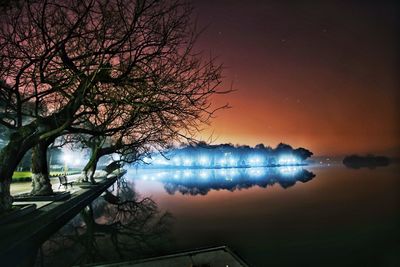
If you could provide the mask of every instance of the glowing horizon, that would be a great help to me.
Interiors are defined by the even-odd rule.
[[[246,144],[252,146],[261,143],[272,146],[282,142],[295,146],[307,147],[317,155],[341,155],[357,153],[396,154],[400,151],[400,111],[400,93],[398,89],[397,34],[396,13],[384,6],[377,5],[384,16],[373,16],[377,10],[366,5],[343,4],[346,8],[321,2],[312,4],[290,5],[284,2],[254,2],[250,5],[240,1],[233,1],[228,9],[222,1],[194,1],[200,25],[211,25],[200,37],[199,49],[210,51],[225,67],[223,89],[232,88],[238,90],[229,95],[222,95],[212,98],[216,107],[228,103],[233,107],[228,110],[220,110],[210,126],[205,128],[199,137],[207,141],[211,135],[216,143]],[[356,15],[351,11],[358,9]],[[289,7],[292,13],[287,12]]]

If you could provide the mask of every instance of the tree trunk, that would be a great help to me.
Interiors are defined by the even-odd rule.
[[[95,184],[96,182],[94,179],[94,175],[96,170],[98,159],[93,160],[95,161],[90,161],[85,167],[83,171],[83,181],[85,182],[89,182],[90,180],[90,183]]]
[[[82,172],[83,180],[81,180],[87,182],[90,180],[91,184],[95,184],[94,176],[97,165],[98,162],[101,157],[107,155],[114,153],[121,146],[117,145],[116,145],[108,147],[102,147],[97,144],[92,147],[92,152],[91,157],[89,161],[86,165]],[[107,166],[105,172],[110,173],[121,166],[118,162],[116,166],[112,163],[108,166]],[[109,171],[109,168],[111,168],[111,171]]]
[[[97,165],[99,159],[97,156],[96,159],[92,166],[92,171],[91,171],[89,179],[90,179],[91,184],[96,184],[96,182],[94,178],[95,173]]]
[[[10,185],[12,180],[12,176],[14,171],[25,154],[29,149],[33,147],[42,139],[50,138],[58,136],[73,122],[73,116],[80,107],[87,92],[91,87],[90,85],[94,80],[96,73],[93,77],[89,77],[82,80],[78,87],[72,95],[67,105],[58,112],[47,117],[36,120],[20,128],[10,136],[10,140],[6,146],[0,150],[0,213],[11,209],[12,205],[12,198],[10,194]]]
[[[14,170],[15,170],[25,154],[33,145],[31,145],[35,142],[35,138],[32,135],[29,128],[26,127],[21,129],[17,132],[12,134],[9,141],[7,145],[0,150],[0,213],[11,209],[12,205],[12,198],[10,194],[10,186]]]
[[[83,175],[82,181],[85,182],[89,182],[89,179],[92,184],[95,184],[94,176],[98,161],[100,157],[99,156],[99,152],[100,148],[98,146],[94,146],[92,149],[92,153],[88,163],[87,163],[82,172],[82,177]]]
[[[49,144],[51,144],[54,139],[51,140],[41,141],[33,148],[32,153],[32,189],[31,194],[36,195],[49,195],[53,194],[52,186],[50,182],[49,175],[49,171],[47,157],[47,149]]]

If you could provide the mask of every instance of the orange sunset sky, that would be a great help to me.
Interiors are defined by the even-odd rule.
[[[193,1],[198,26],[207,28],[199,39],[198,48],[217,56],[219,61],[225,66],[223,88],[233,87],[236,91],[228,95],[218,96],[213,99],[215,105],[230,104],[232,108],[218,112],[217,117],[199,136],[204,139],[213,134],[214,143],[228,143],[254,145],[258,143],[275,146],[282,141],[295,147],[302,146],[311,150],[317,155],[340,155],[352,153],[375,153],[396,154],[400,149],[399,104],[399,59],[397,34],[399,30],[394,4],[362,4],[350,1],[341,2],[335,1],[304,1],[300,3],[275,1]]]

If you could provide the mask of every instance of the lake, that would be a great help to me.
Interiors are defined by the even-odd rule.
[[[373,169],[350,169],[338,164],[329,166],[324,165],[297,167],[200,170],[142,170],[130,169],[126,175],[126,186],[137,192],[135,196],[139,199],[149,197],[154,200],[161,212],[168,211],[172,216],[168,229],[169,233],[165,239],[152,240],[147,246],[159,246],[146,256],[210,246],[227,245],[240,255],[252,266],[398,266],[400,246],[399,165]],[[101,223],[109,222],[110,215],[104,216],[108,209],[94,207],[96,222]],[[132,247],[137,254],[131,258],[140,258],[140,252]],[[74,226],[83,226],[77,218]]]

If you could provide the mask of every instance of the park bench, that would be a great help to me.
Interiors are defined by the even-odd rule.
[[[58,177],[59,179],[59,183],[60,183],[59,187],[63,186],[62,185],[66,188],[67,188],[69,184],[72,188],[73,184],[73,182],[68,182],[68,179],[66,175],[62,175]]]

